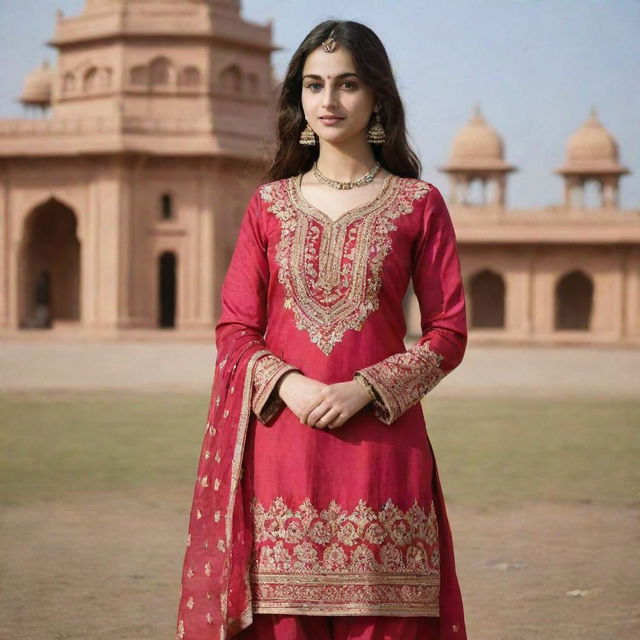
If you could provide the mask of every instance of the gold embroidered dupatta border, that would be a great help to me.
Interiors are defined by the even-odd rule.
[[[176,640],[226,640],[251,624],[253,619],[249,570],[251,554],[251,533],[245,525],[244,500],[241,489],[242,463],[251,409],[255,364],[260,357],[270,353],[250,332],[243,332],[234,338],[230,348],[219,347],[204,439],[199,460],[190,518],[186,550],[184,560],[176,636]],[[227,340],[220,339],[221,346]]]

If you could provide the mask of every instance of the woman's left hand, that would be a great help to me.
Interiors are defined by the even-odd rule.
[[[302,411],[299,417],[301,423],[321,429],[327,428],[332,429],[342,426],[348,419],[368,404],[371,400],[367,392],[359,382],[352,380],[350,381],[326,385],[313,397]]]

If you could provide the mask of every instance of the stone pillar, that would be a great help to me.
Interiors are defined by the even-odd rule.
[[[95,183],[90,186],[90,208],[88,215],[86,250],[82,252],[82,317],[84,325],[114,329],[129,323],[130,264],[130,194],[127,187],[126,170],[117,158],[112,163],[101,166]]]
[[[450,204],[458,204],[458,176],[454,173],[449,174],[450,184]]]
[[[570,208],[572,207],[572,188],[571,179],[565,175],[564,188],[564,193],[565,207]]]
[[[9,219],[8,210],[9,197],[8,196],[8,187],[6,175],[2,172],[0,184],[0,328],[4,328],[10,326],[9,310],[10,308],[9,302],[10,290],[9,267],[10,261],[12,256],[10,250],[11,245],[10,238],[10,231],[7,227]],[[5,168],[0,165],[0,171]]]
[[[190,292],[196,297],[192,322],[195,327],[211,327],[214,321],[214,297],[216,293],[214,281],[214,257],[215,253],[214,236],[214,215],[213,204],[216,198],[216,186],[219,190],[219,185],[212,179],[216,174],[210,160],[205,159],[200,162],[198,181],[198,196],[196,204],[196,235],[198,262],[193,274],[198,274],[198,280]]]
[[[495,181],[496,185],[495,204],[500,207],[504,207],[506,198],[505,199],[506,183],[506,174],[500,174],[496,176]]]
[[[577,208],[583,209],[585,205],[584,190],[584,180],[579,180],[574,191],[577,195]]]
[[[461,182],[462,202],[465,206],[469,204],[468,200],[469,186],[469,179],[467,175],[463,176]]]

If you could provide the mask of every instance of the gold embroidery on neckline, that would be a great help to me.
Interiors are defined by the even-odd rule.
[[[350,328],[359,332],[370,313],[379,308],[378,296],[382,281],[382,264],[392,245],[390,233],[397,228],[393,221],[398,217],[412,212],[414,201],[431,191],[430,183],[417,179],[404,178],[391,174],[387,178],[386,189],[376,199],[347,211],[333,222],[323,212],[297,197],[295,176],[268,183],[260,187],[261,198],[268,204],[268,210],[276,216],[280,223],[280,238],[276,248],[275,260],[278,265],[278,279],[285,289],[284,307],[294,313],[296,327],[307,332],[311,340],[327,356]]]

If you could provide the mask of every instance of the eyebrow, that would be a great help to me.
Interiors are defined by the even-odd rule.
[[[357,73],[353,72],[344,72],[340,74],[337,74],[334,78],[339,79],[346,77],[351,76],[359,77]],[[305,74],[302,79],[309,78],[318,79],[322,80],[322,76],[315,74]]]

